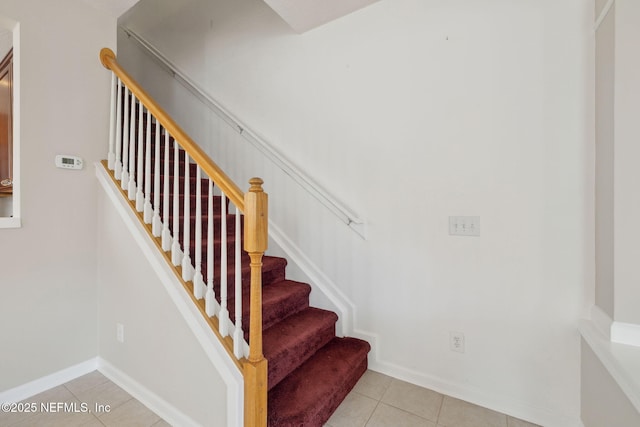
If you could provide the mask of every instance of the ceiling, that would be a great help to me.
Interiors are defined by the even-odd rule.
[[[346,15],[354,11],[367,6],[378,0],[273,0],[263,0],[297,32],[301,33],[317,27]]]
[[[104,11],[112,15],[117,18],[123,14],[135,4],[140,0],[81,0],[95,7],[100,10]]]
[[[297,32],[301,33],[317,27],[346,15],[371,4],[379,0],[262,0],[267,4],[284,20]],[[81,0],[118,18],[139,1],[139,0]]]

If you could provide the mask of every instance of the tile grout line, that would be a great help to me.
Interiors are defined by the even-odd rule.
[[[440,417],[442,412],[442,408],[444,404],[444,401],[447,396],[443,394],[441,394],[442,397],[441,402],[438,409],[438,414],[436,418],[436,427],[440,426],[439,425]],[[445,425],[444,427],[446,427]]]

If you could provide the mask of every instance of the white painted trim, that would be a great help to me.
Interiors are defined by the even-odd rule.
[[[611,8],[614,4],[616,0],[609,0],[605,5],[602,10],[600,14],[596,20],[594,26],[594,32],[597,32],[600,26],[604,20],[607,16]]]
[[[19,217],[4,217],[0,218],[0,228],[20,228],[21,226],[21,221]]]
[[[611,376],[638,411],[640,412],[640,348],[633,346],[611,342],[605,335],[601,333],[593,322],[588,320],[582,320],[579,325],[579,330],[583,338],[607,370]]]
[[[206,106],[230,125],[233,129],[261,152],[286,174],[321,203],[362,238],[366,240],[366,222],[360,218],[349,208],[335,198],[301,170],[281,152],[235,117],[232,113],[216,100],[167,58],[152,44],[134,31],[121,25],[120,28],[141,47],[166,71],[184,87],[188,90]]]
[[[591,309],[591,320],[600,333],[602,333],[607,339],[611,339],[611,329],[613,321],[612,320],[607,313],[602,310],[599,306],[593,305]]]
[[[620,322],[614,321],[611,326],[610,331],[610,340],[615,343],[625,344],[637,347],[640,347],[640,325]]]
[[[98,358],[94,358],[45,376],[0,393],[0,402],[18,402],[68,382],[79,377],[87,374],[98,369]]]
[[[426,375],[389,362],[370,362],[370,369],[431,390],[481,406],[546,427],[582,427],[578,413],[574,417],[552,412],[543,408],[532,406],[528,403],[513,399],[512,396],[489,393],[485,390],[468,384],[456,383],[433,376]]]
[[[184,291],[183,287],[175,277],[171,268],[160,253],[133,211],[101,163],[97,162],[95,164],[97,178],[155,272],[180,313],[209,358],[220,374],[227,387],[227,426],[232,427],[243,425],[244,407],[244,387],[243,376],[229,356],[220,342],[211,331],[209,326],[189,297]]]
[[[171,425],[189,427],[191,426],[196,427],[201,426],[191,418],[141,384],[130,377],[102,358],[98,358],[98,370],[113,382],[123,389]]]

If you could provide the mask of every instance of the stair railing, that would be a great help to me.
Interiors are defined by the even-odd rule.
[[[267,247],[268,199],[262,188],[261,178],[251,178],[249,190],[245,194],[135,81],[118,63],[112,50],[105,48],[99,53],[102,64],[112,72],[110,134],[106,166],[112,178],[164,253],[179,278],[243,374],[244,380],[244,426],[267,426],[267,362],[262,349],[262,258]],[[249,317],[249,342],[245,342],[242,321],[242,260],[240,243],[244,234],[244,250],[249,254]],[[227,219],[235,224],[235,245],[229,249]],[[206,238],[203,234],[203,200],[207,200],[206,213]],[[228,264],[233,268],[234,285],[227,284]],[[220,254],[214,254],[216,224],[218,229]],[[220,206],[214,207],[214,185],[219,193]],[[195,194],[191,190],[192,172],[195,176]],[[229,263],[228,250],[234,251],[233,263]],[[216,208],[219,213],[219,225],[214,220]],[[195,228],[193,241],[191,234],[192,218]],[[229,205],[235,206],[234,215],[230,215]],[[229,299],[234,302],[233,308],[226,305]],[[242,214],[245,220],[243,230],[241,224]],[[229,287],[235,295],[227,295]],[[203,263],[203,248],[207,260]],[[219,269],[216,273],[216,255]]]

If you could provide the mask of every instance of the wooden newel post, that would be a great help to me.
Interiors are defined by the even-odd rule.
[[[256,427],[267,427],[267,361],[264,357],[262,346],[262,258],[268,244],[268,197],[262,188],[263,180],[259,178],[253,178],[249,180],[251,186],[244,196],[244,229],[245,233],[244,248],[250,257],[250,323],[249,336],[250,351],[248,359],[244,364],[245,398],[245,426]]]

